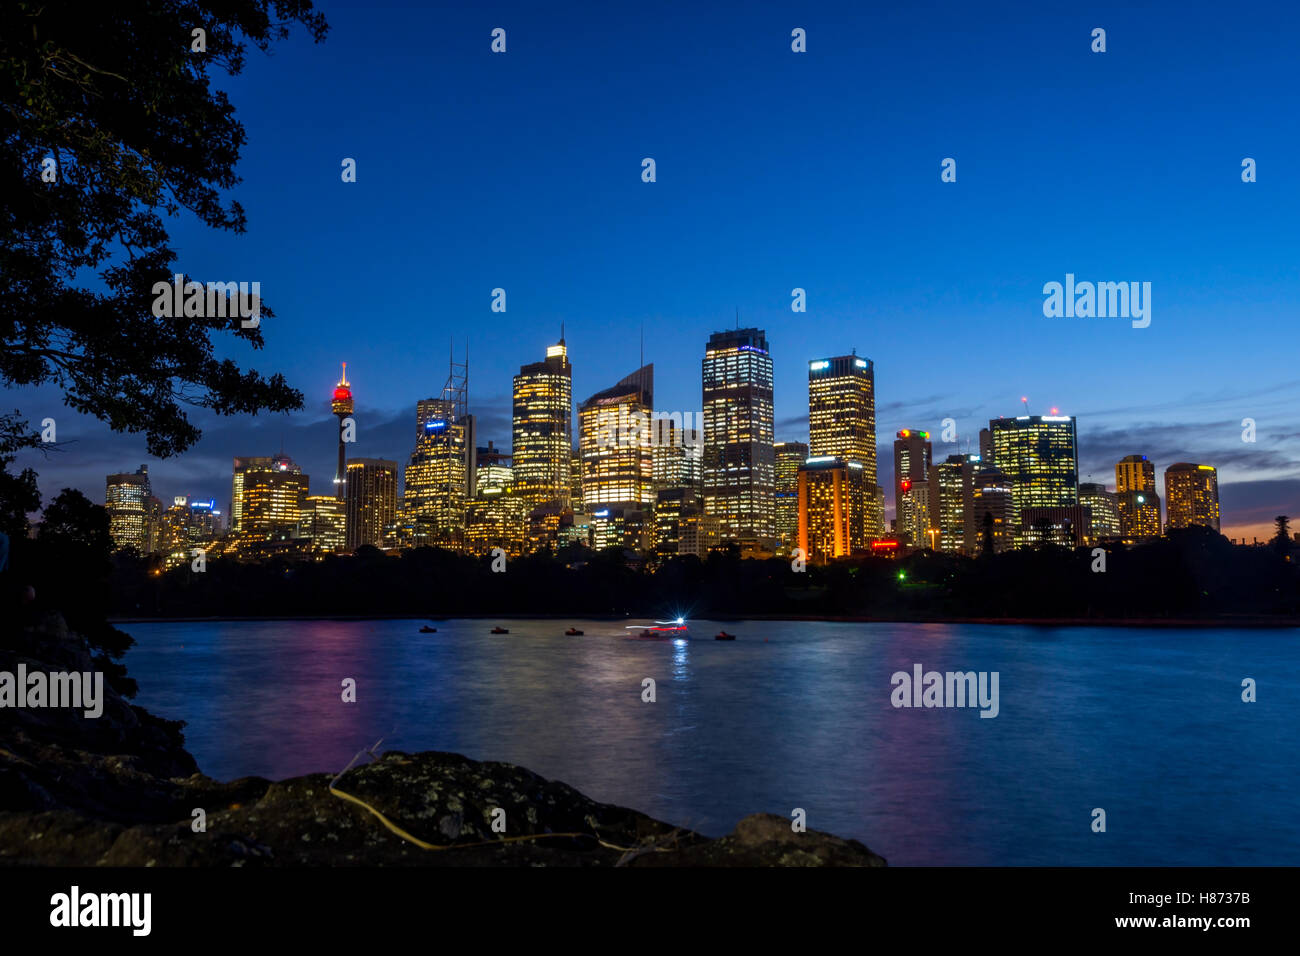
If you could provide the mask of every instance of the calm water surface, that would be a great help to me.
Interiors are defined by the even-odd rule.
[[[416,621],[135,623],[122,626],[138,640],[125,662],[141,688],[137,703],[165,717],[188,720],[187,745],[205,773],[223,780],[251,774],[272,778],[341,770],[358,750],[385,736],[384,749],[455,751],[477,759],[510,761],[574,786],[594,798],[719,836],[749,812],[807,810],[808,826],[859,839],[897,865],[1300,865],[1300,630],[1189,630],[776,622],[726,623],[737,642],[714,642],[718,622],[692,621],[692,640],[629,640],[621,622],[511,620],[508,635],[489,635],[495,621],[437,621],[438,634],[419,634]],[[999,671],[1000,714],[982,720],[977,709],[894,709],[890,675],[918,663],[928,670]],[[357,703],[340,702],[341,680],[357,680]],[[1258,703],[1241,702],[1241,680],[1258,682]],[[1091,810],[1107,812],[1107,833],[1090,832]],[[643,678],[657,682],[657,702],[641,702]],[[583,637],[562,636],[569,622],[585,630]]]

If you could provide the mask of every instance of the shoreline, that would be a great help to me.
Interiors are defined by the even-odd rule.
[[[600,802],[557,779],[544,777],[516,763],[474,759],[449,751],[368,751],[371,761],[357,765],[361,752],[340,773],[320,772],[270,779],[250,775],[221,781],[204,775],[184,742],[184,722],[162,718],[131,702],[107,683],[96,719],[62,708],[0,707],[0,867],[319,867],[326,866],[539,867],[691,867],[886,866],[888,862],[860,841],[811,828],[795,830],[788,815],[757,812],[739,818],[731,832],[714,838],[621,805]],[[94,669],[91,648],[53,611],[0,646],[0,670],[15,670],[24,662],[50,672]]]
[[[1174,618],[1062,618],[878,617],[847,615],[762,615],[741,616],[720,615],[696,619],[722,623],[787,621],[815,623],[826,622],[875,624],[970,624],[1000,626],[1157,628],[1217,629],[1232,628],[1277,629],[1300,629],[1300,620],[1262,616],[1184,619]],[[319,615],[272,615],[184,617],[111,617],[107,620],[114,626],[141,623],[203,623],[279,621],[375,621],[408,620],[414,622],[440,622],[462,620],[504,620],[607,621],[612,622],[641,619],[633,616],[498,613],[494,614],[462,614],[446,617],[424,617],[407,614],[383,614],[370,613],[354,615],[327,614]]]

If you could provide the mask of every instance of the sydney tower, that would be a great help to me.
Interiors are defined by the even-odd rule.
[[[339,419],[338,461],[335,479],[336,497],[340,501],[344,499],[345,479],[345,447],[344,442],[345,422],[353,413],[353,398],[346,377],[346,363],[342,364],[342,376],[333,393],[332,402],[332,411]]]

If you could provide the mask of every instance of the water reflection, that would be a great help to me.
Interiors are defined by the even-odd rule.
[[[1285,637],[1274,632],[995,628],[967,625],[729,622],[739,640],[629,640],[620,621],[510,621],[508,635],[489,635],[490,621],[445,621],[436,634],[419,634],[417,621],[378,622],[243,622],[128,625],[138,642],[125,661],[142,688],[137,702],[162,716],[188,720],[187,743],[204,772],[221,779],[336,771],[382,735],[385,748],[451,750],[479,759],[508,760],[577,787],[592,796],[713,834],[727,833],[745,813],[808,810],[808,826],[857,838],[899,864],[1300,865],[1300,776],[1291,736],[1300,718],[1300,666]],[[935,670],[999,671],[1002,712],[983,720],[974,709],[895,709],[889,704],[890,674],[918,663]],[[1224,674],[1266,675],[1272,690],[1269,707],[1249,707],[1223,688]],[[1095,805],[1125,822],[1098,840],[1088,826]],[[640,699],[645,677],[657,680],[655,704]],[[342,681],[356,680],[356,703],[342,701]],[[717,622],[692,621],[692,631],[709,635]],[[564,636],[571,622],[586,635]]]

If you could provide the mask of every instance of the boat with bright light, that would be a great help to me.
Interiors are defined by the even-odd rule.
[[[662,639],[685,638],[689,637],[688,628],[683,618],[679,618],[669,621],[657,621],[649,625],[628,625],[627,629],[631,632],[628,637]]]

